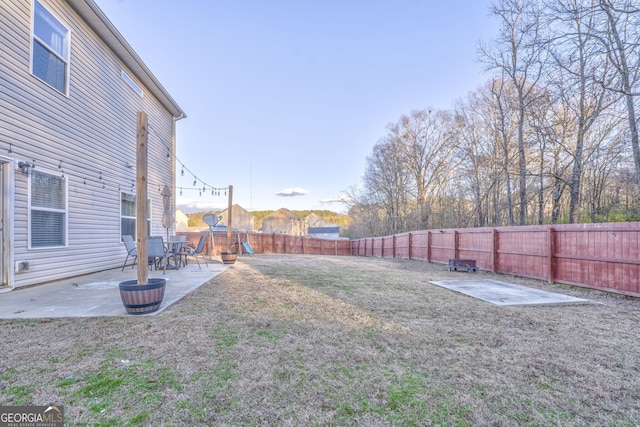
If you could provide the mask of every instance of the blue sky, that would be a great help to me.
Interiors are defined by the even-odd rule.
[[[477,43],[494,39],[498,27],[487,11],[491,0],[422,1],[418,0],[296,0],[212,0],[169,2],[154,0],[94,0],[189,116],[177,124],[177,157],[193,173],[181,178],[178,164],[177,187],[192,188],[194,177],[210,186],[234,186],[234,202],[252,210],[301,209],[327,209],[343,213],[344,205],[331,202],[349,187],[360,184],[367,158],[376,142],[386,134],[386,126],[415,109],[448,109],[488,79],[477,59]],[[197,190],[185,190],[177,198],[177,205],[189,211],[227,207],[226,196],[199,195]]]

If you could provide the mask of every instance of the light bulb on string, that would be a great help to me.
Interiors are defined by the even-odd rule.
[[[184,165],[182,165],[181,174],[181,176],[184,176]]]

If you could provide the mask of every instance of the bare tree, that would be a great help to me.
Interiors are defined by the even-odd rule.
[[[506,85],[504,80],[494,80],[491,87],[491,91],[494,97],[495,102],[494,129],[496,139],[500,144],[502,170],[504,179],[508,217],[508,225],[515,225],[514,206],[512,198],[512,183],[510,167],[513,159],[512,152],[512,142],[514,139],[514,129],[518,126],[514,116],[509,109],[509,99],[505,87]]]
[[[640,8],[637,1],[627,0],[616,1],[612,0],[600,0],[598,6],[604,16],[602,25],[597,25],[593,35],[601,42],[617,75],[609,89],[618,93],[623,97],[626,106],[630,140],[635,163],[636,182],[640,185],[640,146],[635,108],[635,98],[639,95],[637,86],[639,82],[640,64]]]
[[[416,226],[420,228],[428,228],[433,202],[450,174],[456,166],[453,154],[457,148],[453,137],[452,121],[449,113],[441,111],[423,110],[416,110],[407,115],[403,115],[397,123],[389,127],[389,137],[395,141],[395,145],[401,154],[401,165],[412,178],[412,198],[416,204],[419,222]]]
[[[371,200],[377,203],[384,212],[383,222],[386,226],[385,233],[393,233],[404,231],[404,223],[406,215],[408,193],[410,184],[410,178],[404,166],[402,153],[397,143],[393,138],[387,137],[374,146],[373,153],[367,159],[367,167],[364,178],[367,191]]]
[[[583,153],[588,133],[602,112],[613,103],[605,88],[611,80],[611,67],[607,56],[602,54],[601,50],[592,36],[592,29],[596,18],[592,1],[568,0],[555,0],[549,4],[549,23],[557,36],[552,39],[549,44],[556,68],[555,83],[559,97],[565,108],[573,114],[575,126],[575,144],[573,148],[573,168],[570,183],[569,223],[577,223],[581,190],[581,182],[584,165]]]
[[[458,189],[458,194],[468,194],[473,203],[467,225],[478,226],[482,227],[490,224],[496,226],[501,225],[498,219],[500,215],[500,205],[496,200],[500,191],[501,183],[505,181],[502,172],[509,161],[502,162],[501,148],[503,141],[497,134],[495,123],[496,115],[494,110],[495,104],[490,85],[486,85],[469,94],[466,100],[459,102],[455,110],[457,131],[458,146],[464,155],[464,160],[460,166],[462,174],[461,185],[467,187]]]
[[[520,209],[519,222],[523,226],[526,222],[528,198],[527,191],[527,152],[524,131],[526,111],[531,102],[535,99],[535,88],[542,76],[543,66],[541,40],[540,12],[537,7],[537,3],[529,0],[500,0],[491,7],[491,13],[499,19],[501,25],[499,35],[494,44],[493,49],[481,48],[481,56],[490,69],[496,69],[500,71],[502,79],[509,79],[515,90],[515,101],[517,115],[518,168]]]

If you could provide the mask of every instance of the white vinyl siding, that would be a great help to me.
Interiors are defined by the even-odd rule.
[[[124,81],[141,97],[143,97],[143,91],[128,74],[124,71],[123,72],[122,70],[121,75]]]
[[[66,243],[67,217],[67,189],[66,180],[60,176],[34,170],[30,171],[30,186],[29,190],[30,198],[29,208],[30,212],[29,227],[29,236],[30,248],[57,247],[64,247]]]
[[[67,0],[39,0],[51,13],[67,26],[71,34],[69,50],[72,66],[69,70],[69,96],[65,97],[33,76],[30,71],[32,37],[33,2],[21,0],[1,0],[0,5],[0,100],[0,153],[13,159],[15,168],[12,172],[15,180],[13,188],[14,220],[13,244],[15,261],[29,261],[29,270],[15,274],[15,288],[123,266],[126,252],[121,240],[121,192],[135,194],[136,165],[136,113],[142,110],[149,115],[148,197],[151,201],[151,235],[167,235],[162,225],[162,197],[157,189],[167,184],[172,188],[174,181],[173,159],[167,159],[167,143],[175,153],[173,133],[173,115],[132,69],[128,68],[80,16]],[[48,172],[65,177],[67,194],[65,247],[30,247],[29,219],[30,213],[29,175],[24,175],[16,168],[19,161],[35,162],[37,171]],[[145,92],[141,98],[122,78],[123,69]]]
[[[43,6],[40,2],[36,0],[34,6],[31,63],[31,73],[64,95],[68,94],[68,82],[70,55],[70,33],[68,29]]]

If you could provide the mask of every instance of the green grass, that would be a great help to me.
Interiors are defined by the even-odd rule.
[[[114,425],[143,425],[150,416],[148,408],[153,408],[162,405],[164,392],[169,389],[179,390],[184,386],[177,378],[172,369],[163,365],[162,360],[144,359],[136,363],[124,363],[116,358],[109,358],[104,361],[97,372],[91,373],[83,376],[69,377],[59,381],[57,385],[63,395],[67,396],[67,404],[72,406],[86,408],[87,416],[92,420],[91,424],[107,426]],[[125,408],[128,416],[112,415],[120,413]],[[121,355],[117,351],[110,355]]]

